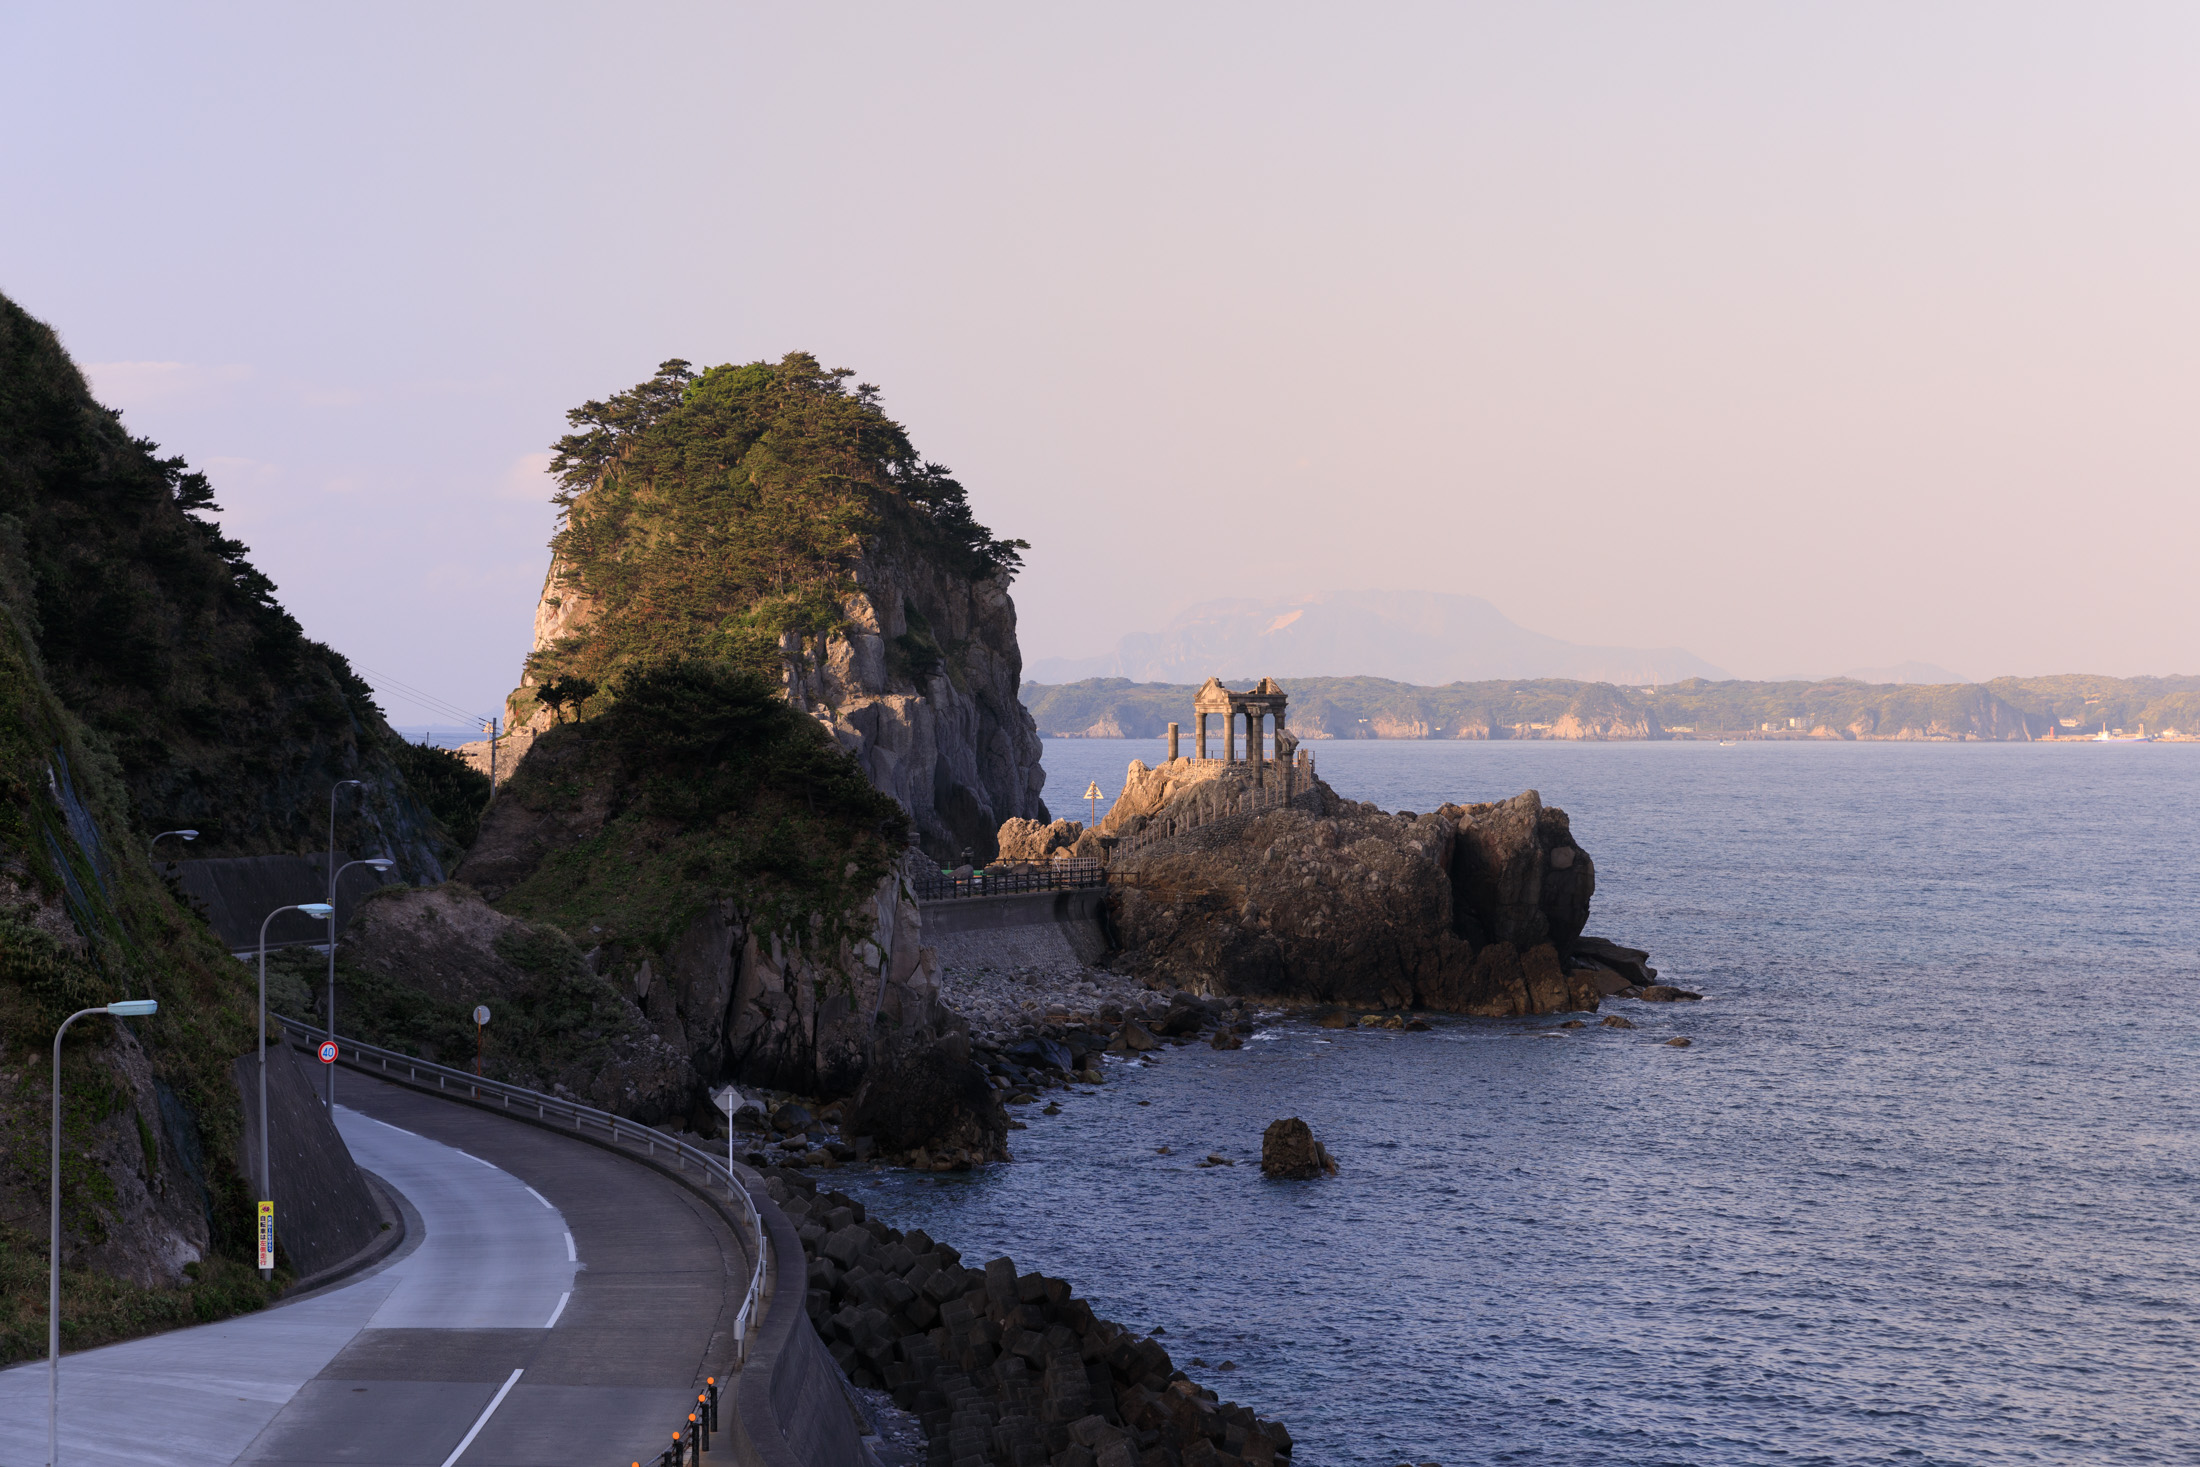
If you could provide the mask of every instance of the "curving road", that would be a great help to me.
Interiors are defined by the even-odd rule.
[[[587,1143],[347,1072],[340,1082],[339,1128],[355,1158],[405,1197],[409,1240],[393,1258],[363,1276],[259,1314],[70,1355],[63,1360],[63,1462],[73,1467],[373,1464],[383,1467],[628,1463],[667,1443],[704,1377],[722,1370],[750,1264],[741,1242],[710,1207],[657,1172]],[[0,1371],[0,1464],[45,1461],[45,1364]]]

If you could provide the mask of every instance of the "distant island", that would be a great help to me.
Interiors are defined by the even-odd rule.
[[[2162,738],[2200,737],[2200,676],[2126,679],[2070,674],[1939,685],[1872,684],[1846,678],[1782,682],[1686,680],[1658,686],[1550,679],[1470,682],[1425,686],[1371,677],[1288,678],[1292,731],[1303,739],[1557,739],[1602,741],[1684,739],[2031,741],[2144,731]],[[1019,694],[1045,737],[1160,738],[1170,721],[1186,722],[1196,685],[1094,678],[1065,684],[1024,683]]]

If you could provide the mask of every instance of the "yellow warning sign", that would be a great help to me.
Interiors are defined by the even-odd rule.
[[[262,1200],[257,1203],[258,1225],[258,1268],[271,1270],[275,1265],[274,1203],[270,1200]]]

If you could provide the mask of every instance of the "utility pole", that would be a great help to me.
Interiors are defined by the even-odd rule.
[[[484,731],[489,735],[490,751],[490,775],[492,783],[492,800],[496,792],[498,782],[497,751],[499,719],[493,717],[483,723]]]

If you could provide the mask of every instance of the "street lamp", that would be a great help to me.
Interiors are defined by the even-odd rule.
[[[155,836],[149,844],[149,856],[153,854],[154,849],[160,840],[173,836],[178,837],[186,841],[192,841],[196,839],[199,833],[196,829],[182,829],[163,832]]]
[[[273,1270],[273,1246],[271,1168],[271,1138],[268,1130],[266,1075],[266,999],[265,966],[267,928],[273,917],[286,911],[297,910],[314,919],[326,919],[334,912],[331,905],[323,903],[306,903],[276,908],[264,919],[259,934],[258,1079],[258,1109],[260,1142],[259,1269],[264,1281],[271,1278]]]
[[[56,1033],[53,1055],[50,1273],[49,1284],[49,1467],[58,1467],[58,1377],[61,1258],[61,1049],[64,1034],[77,1019],[98,1013],[120,1018],[153,1015],[157,1010],[157,1000],[150,999],[121,1001],[76,1012],[63,1021]]]
[[[334,1015],[336,991],[335,976],[336,925],[334,921],[337,881],[343,872],[354,866],[364,865],[385,873],[395,865],[391,858],[381,857],[349,862],[344,866],[336,869],[330,880],[328,905],[330,909],[327,978],[328,989],[326,1013],[327,1040],[333,1044],[336,1038]],[[327,1107],[333,1111],[335,1064],[327,1065]]]

